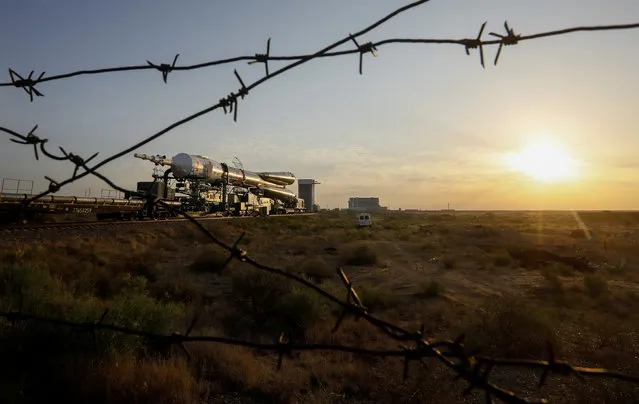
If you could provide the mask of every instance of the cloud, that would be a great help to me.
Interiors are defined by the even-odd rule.
[[[211,159],[232,164],[233,156],[238,156],[247,170],[280,170],[293,171],[298,178],[316,178],[321,184],[316,187],[317,202],[322,206],[345,207],[350,196],[379,196],[383,205],[389,205],[393,208],[443,208],[448,202],[457,209],[539,208],[545,205],[563,208],[579,207],[577,201],[589,204],[619,203],[619,198],[613,198],[614,194],[624,193],[623,189],[637,182],[629,175],[636,170],[630,166],[610,168],[611,172],[623,175],[605,177],[601,175],[588,177],[579,183],[550,186],[539,184],[520,174],[506,169],[501,162],[502,150],[475,143],[451,145],[446,147],[428,148],[420,147],[388,150],[374,150],[366,145],[338,145],[334,147],[305,148],[284,143],[280,145],[267,141],[264,136],[257,134],[249,137],[235,138],[219,144],[207,153]],[[135,182],[149,180],[153,166],[137,159],[127,158],[104,168],[103,172],[126,187],[135,188]],[[95,189],[108,188],[104,183],[87,184],[83,181],[75,190],[81,193],[88,185]],[[594,195],[592,188],[602,191]],[[291,189],[297,191],[295,184]]]
[[[399,205],[406,203],[422,207],[432,201],[445,200],[445,195],[467,192],[485,192],[494,186],[490,180],[503,171],[497,165],[496,154],[481,148],[460,146],[446,150],[407,150],[402,154],[386,154],[376,153],[362,146],[331,149],[326,148],[298,150],[287,157],[287,162],[296,167],[312,171],[322,183],[318,188],[318,195],[324,202],[334,206],[338,204],[344,205],[349,196],[378,196],[386,201],[393,200]]]

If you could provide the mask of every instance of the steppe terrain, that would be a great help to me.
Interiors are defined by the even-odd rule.
[[[239,245],[260,262],[303,276],[343,299],[347,294],[335,268],[342,268],[373,315],[416,331],[423,323],[426,336],[452,340],[464,332],[468,348],[481,348],[481,354],[503,358],[547,359],[547,342],[551,342],[557,357],[579,366],[602,367],[639,375],[639,212],[483,212],[375,213],[372,228],[357,228],[354,213],[324,212],[316,216],[210,221],[203,225],[229,245],[245,232]],[[97,321],[108,307],[104,323],[164,334],[184,333],[196,314],[198,319],[190,335],[222,336],[273,344],[283,330],[298,343],[328,343],[379,349],[398,349],[399,345],[362,320],[348,319],[332,334],[339,309],[309,289],[235,260],[222,269],[228,254],[188,223],[161,225],[110,227],[89,232],[47,231],[24,241],[6,237],[0,250],[0,309],[82,322]],[[303,352],[284,359],[281,369],[276,372],[277,354],[206,342],[185,343],[188,356],[180,349],[165,350],[141,338],[99,331],[94,340],[90,333],[31,322],[0,321],[0,401],[21,403],[42,402],[57,397],[66,402],[168,403],[221,402],[333,403],[338,402],[453,403],[484,402],[481,391],[462,396],[467,383],[452,380],[456,374],[433,359],[412,363],[407,381],[403,381],[403,359],[371,357],[339,352]],[[555,403],[639,403],[639,385],[599,378],[552,375],[541,389],[537,387],[540,371],[497,368],[490,376],[495,383],[531,398],[544,397]]]

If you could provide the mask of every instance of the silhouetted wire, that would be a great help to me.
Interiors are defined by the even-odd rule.
[[[360,49],[350,49],[341,51],[327,52],[317,55],[265,56],[257,54],[253,56],[241,56],[204,62],[192,65],[178,66],[170,66],[169,71],[187,71],[245,61],[251,63],[267,61],[283,61],[304,60],[310,57],[317,58],[323,58],[350,55],[360,53]],[[639,23],[574,27],[520,36],[518,41],[523,41],[555,36],[578,32],[589,32],[619,30],[635,29],[639,28]],[[151,70],[159,70],[162,65],[157,66],[150,63],[146,65],[122,66],[109,68],[80,70],[68,73],[39,78],[33,81],[33,85],[50,81],[54,81],[84,75],[92,75],[116,72]],[[371,43],[376,47],[392,44],[410,43],[415,44],[446,44],[465,45],[468,39],[406,38],[393,38]],[[487,40],[481,41],[481,45],[499,45],[502,40]],[[1,82],[0,87],[16,86],[15,81]]]

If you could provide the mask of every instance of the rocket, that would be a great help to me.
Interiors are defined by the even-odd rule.
[[[170,166],[173,176],[179,180],[198,180],[205,181],[212,185],[221,185],[226,181],[228,185],[249,188],[250,192],[273,199],[286,200],[293,200],[297,199],[296,195],[285,187],[294,183],[296,179],[292,172],[255,172],[229,166],[200,155],[195,155],[184,153],[178,153],[170,159],[160,155],[150,156],[143,154],[135,153],[134,157],[153,162],[157,165]]]

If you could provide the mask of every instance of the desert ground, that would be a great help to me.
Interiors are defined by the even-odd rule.
[[[467,349],[481,348],[480,354],[502,358],[547,359],[549,341],[557,358],[578,366],[601,367],[639,375],[639,212],[391,212],[374,214],[372,228],[358,228],[354,213],[332,211],[304,217],[257,218],[205,222],[204,227],[230,245],[245,231],[239,245],[256,261],[300,275],[343,299],[347,294],[336,268],[342,268],[372,315],[417,332],[423,323],[425,337],[450,341],[465,332]],[[340,313],[337,306],[303,286],[235,260],[223,267],[228,255],[190,223],[112,227],[81,231],[46,231],[18,239],[5,234],[0,253],[0,309],[79,322],[95,322],[108,310],[101,322],[166,335],[185,332],[196,315],[197,319],[190,335],[222,336],[273,344],[283,330],[297,343],[329,343],[375,349],[398,349],[400,345],[362,319],[346,318],[336,332],[331,331]],[[462,395],[468,383],[453,380],[456,374],[433,358],[411,363],[407,380],[403,379],[403,360],[338,352],[312,351],[287,355],[277,371],[278,354],[211,342],[187,342],[185,349],[160,347],[151,340],[104,331],[92,333],[35,322],[0,320],[0,401],[8,403],[44,402],[56,397],[66,402],[177,403],[334,403],[338,402],[453,403],[485,402],[481,390]],[[496,367],[489,380],[524,397],[567,403],[639,403],[639,385],[602,378],[552,374],[540,389],[538,370]]]

